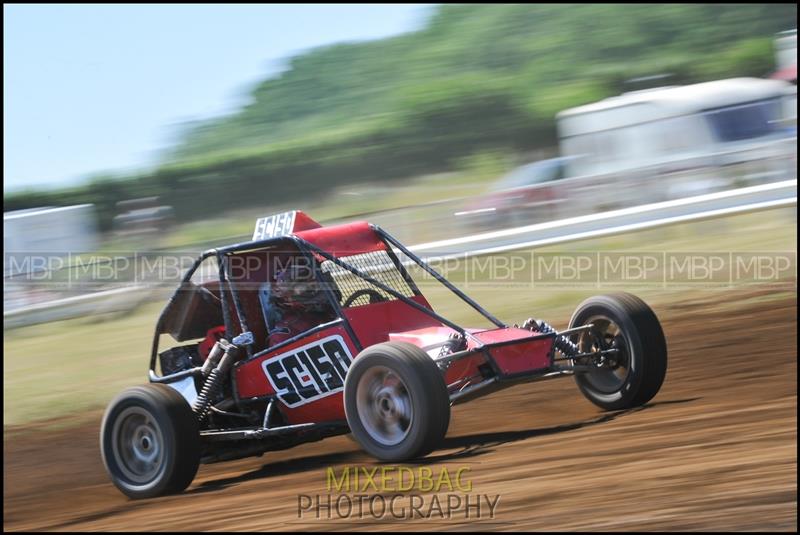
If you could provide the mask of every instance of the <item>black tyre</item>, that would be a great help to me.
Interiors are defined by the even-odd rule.
[[[582,359],[574,363],[592,365],[592,371],[576,374],[575,379],[579,388],[586,398],[596,405],[607,410],[619,410],[643,405],[652,399],[658,392],[665,378],[667,367],[667,346],[661,326],[655,314],[648,305],[636,296],[624,292],[589,298],[580,304],[570,320],[570,328],[593,323],[593,329],[580,334],[577,343],[582,352],[591,352],[599,349],[618,348],[618,353],[607,359]]]
[[[364,350],[355,358],[346,376],[344,391],[344,401],[347,420],[353,436],[366,452],[380,460],[394,462],[408,460],[426,455],[442,443],[449,425],[450,407],[448,392],[441,372],[430,356],[418,347],[408,343],[389,342],[375,345]]]
[[[187,401],[173,388],[160,384],[149,384],[127,389],[111,402],[104,416],[100,435],[101,449],[104,464],[115,486],[130,498],[147,498],[182,491],[191,483],[198,469],[201,452],[198,423]]]

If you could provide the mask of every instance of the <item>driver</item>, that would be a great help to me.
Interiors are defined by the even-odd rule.
[[[293,262],[277,274],[269,295],[268,308],[265,312],[268,330],[268,342],[270,347],[282,342],[318,325],[331,321],[336,317],[321,285],[316,279],[312,266],[304,266]]]

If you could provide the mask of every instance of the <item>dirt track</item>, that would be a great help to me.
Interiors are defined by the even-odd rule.
[[[462,513],[449,520],[406,521],[336,520],[297,519],[298,494],[326,494],[325,467],[375,466],[346,436],[262,457],[202,467],[193,485],[182,495],[137,502],[129,501],[109,483],[100,462],[96,425],[49,434],[27,432],[4,439],[4,526],[6,530],[218,530],[323,529],[328,530],[428,528],[438,529],[619,530],[797,530],[797,391],[796,298],[762,303],[752,294],[718,294],[655,308],[665,327],[671,355],[666,383],[652,403],[636,411],[604,414],[582,398],[570,378],[521,386],[455,408],[446,444],[426,460],[435,472],[445,465],[452,471],[467,466],[475,494],[501,495],[494,519],[465,521]]]

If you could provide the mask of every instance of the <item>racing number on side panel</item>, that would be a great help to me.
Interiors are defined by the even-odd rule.
[[[290,407],[299,406],[343,390],[345,376],[353,358],[341,335],[334,335],[265,360],[262,364],[266,376],[281,401]]]

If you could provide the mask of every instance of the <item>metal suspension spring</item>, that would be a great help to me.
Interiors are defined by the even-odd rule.
[[[192,409],[201,425],[210,412],[212,397],[216,392],[222,380],[227,374],[230,367],[237,358],[239,347],[222,339],[217,342],[211,352],[204,366],[215,366],[211,370],[206,379],[201,390],[192,406]],[[251,333],[247,332],[240,335],[234,340],[240,339]],[[220,358],[220,353],[223,353]]]
[[[210,408],[211,397],[215,392],[219,383],[222,373],[219,368],[214,368],[209,375],[195,401],[192,408],[197,417],[199,422],[203,422],[207,416]]]
[[[448,341],[443,344],[438,354],[437,358],[443,357],[451,353],[462,350],[466,348],[466,340],[463,336],[458,333],[453,332],[448,337]]]
[[[565,355],[575,355],[580,354],[580,350],[577,345],[570,340],[566,336],[558,335],[555,338],[554,343],[555,347]],[[558,333],[555,329],[543,320],[535,321],[534,322],[538,327],[537,331],[544,333]]]

